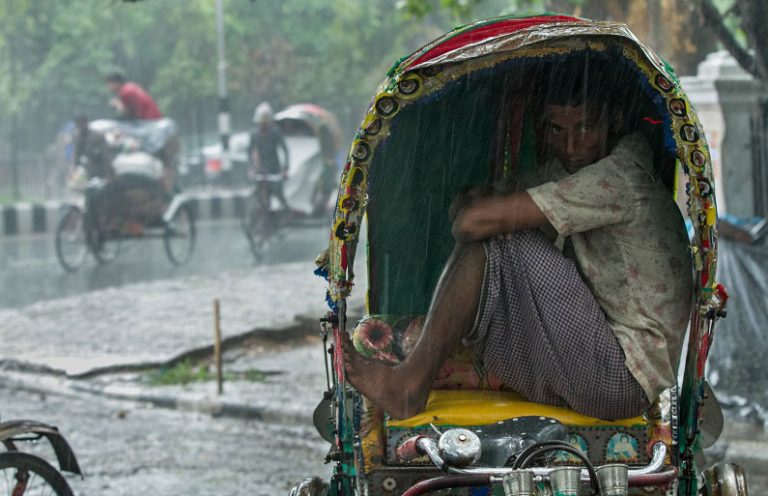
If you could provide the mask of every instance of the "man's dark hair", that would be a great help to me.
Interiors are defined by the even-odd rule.
[[[127,81],[126,80],[125,76],[120,72],[110,72],[112,73],[108,73],[104,80],[109,83],[123,84]]]

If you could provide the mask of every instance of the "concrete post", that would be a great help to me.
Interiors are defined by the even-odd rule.
[[[715,177],[719,211],[741,217],[750,217],[756,214],[753,187],[753,168],[750,144],[750,118],[755,111],[760,100],[768,97],[768,85],[755,79],[740,67],[727,51],[712,52],[700,65],[696,76],[681,78],[682,84],[701,121],[711,149]]]

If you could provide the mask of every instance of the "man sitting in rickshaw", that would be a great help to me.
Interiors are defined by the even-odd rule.
[[[348,336],[343,341],[347,380],[372,402],[396,418],[406,418],[424,410],[432,383],[443,363],[460,343],[473,347],[488,371],[499,377],[505,386],[536,402],[567,407],[586,415],[606,419],[628,418],[644,412],[663,390],[673,385],[692,298],[692,273],[686,230],[673,196],[654,172],[653,151],[643,133],[625,127],[621,84],[596,61],[577,59],[554,66],[538,99],[543,103],[536,134],[544,150],[539,166],[511,192],[475,189],[455,200],[451,209],[452,231],[456,244],[435,291],[420,339],[405,360],[394,366],[364,358],[355,351]]]

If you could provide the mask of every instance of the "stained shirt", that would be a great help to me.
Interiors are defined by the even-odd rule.
[[[538,185],[526,190],[559,235],[569,240],[581,275],[603,310],[625,354],[627,367],[643,388],[651,402],[665,389],[675,383],[683,339],[691,308],[693,278],[688,239],[681,214],[670,191],[653,175],[652,150],[640,132],[623,137],[608,156],[570,175],[556,158],[548,161],[536,171]]]

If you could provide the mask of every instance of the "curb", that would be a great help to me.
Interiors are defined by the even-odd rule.
[[[67,374],[66,371],[17,359],[0,359],[0,370],[28,375],[51,376],[69,380],[89,379],[103,375],[144,371],[150,369],[172,367],[186,360],[200,360],[214,355],[214,344],[207,344],[183,351],[165,360],[128,363],[98,367],[74,374]],[[251,339],[256,339],[276,344],[283,344],[315,334],[319,325],[319,318],[306,315],[297,315],[292,323],[276,328],[257,328],[224,338],[221,343],[223,352],[234,349]]]
[[[36,203],[22,202],[3,206],[0,218],[0,237],[51,232],[56,228],[61,210],[65,206],[74,204],[78,201],[68,201],[51,201]],[[250,193],[249,188],[239,190],[207,191],[187,193],[182,194],[189,202],[197,220],[202,220],[239,217],[244,213],[246,206],[246,200]]]
[[[16,388],[41,394],[71,397],[87,395],[100,397],[114,400],[148,404],[158,408],[199,413],[211,416],[253,420],[269,423],[288,423],[296,425],[311,425],[313,421],[313,412],[307,411],[301,413],[293,412],[236,401],[224,400],[208,396],[177,396],[147,393],[145,389],[135,386],[118,385],[98,386],[75,380],[59,377],[19,373],[5,374],[0,380],[0,388]],[[705,450],[707,467],[721,460],[739,464],[754,477],[765,477],[764,469],[768,456],[766,449],[766,441],[750,439],[742,435],[737,434],[730,436],[726,435],[718,441],[718,447]],[[737,422],[742,425],[749,425],[744,422]]]
[[[177,396],[147,393],[144,389],[135,386],[111,385],[102,387],[60,377],[44,376],[33,377],[29,374],[14,373],[5,375],[0,382],[1,387],[11,387],[42,394],[68,397],[86,395],[97,396],[114,400],[129,401],[148,404],[160,408],[187,411],[206,414],[216,417],[224,417],[257,420],[265,422],[275,422],[305,424],[313,422],[311,411],[304,414],[289,413],[276,409],[257,405],[205,396],[197,397],[181,395]]]
[[[17,360],[0,363],[6,366],[0,379],[0,387],[11,387],[44,394],[63,396],[92,395],[110,399],[150,404],[159,408],[179,410],[208,414],[215,417],[225,417],[256,420],[273,423],[313,424],[313,411],[293,412],[238,401],[226,400],[208,396],[154,394],[139,386],[113,384],[101,386],[85,382],[90,378],[106,374],[137,371],[166,366],[172,366],[186,359],[200,359],[213,354],[213,345],[206,345],[198,348],[187,350],[164,362],[134,364],[100,368],[82,374],[67,376],[60,371],[28,364]],[[277,329],[256,329],[230,337],[222,343],[222,350],[235,348],[248,339],[260,339],[277,343],[284,343],[312,335],[320,319],[303,315],[297,315],[293,324]],[[354,319],[361,317],[353,312]]]

